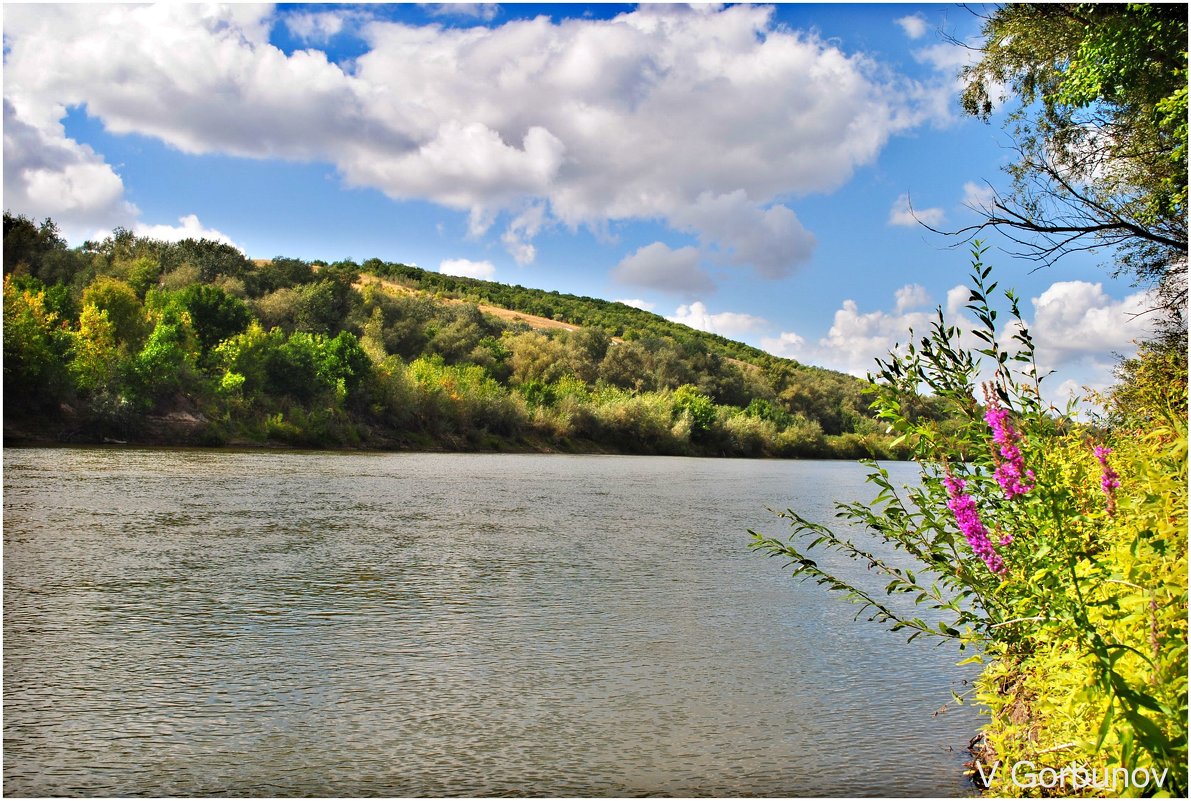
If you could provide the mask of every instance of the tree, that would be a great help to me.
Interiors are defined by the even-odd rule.
[[[98,393],[109,391],[116,385],[121,360],[114,327],[108,318],[107,312],[89,304],[84,307],[79,318],[79,329],[74,334],[68,369],[78,388],[85,392]]]
[[[168,247],[162,258],[167,270],[188,263],[198,268],[203,282],[212,282],[219,274],[243,279],[252,268],[251,262],[235,247],[226,243],[203,238],[198,240],[190,238],[182,240]]]
[[[1168,330],[1185,334],[1187,238],[1187,10],[1183,4],[1006,4],[985,20],[980,60],[962,71],[964,110],[987,121],[1006,87],[1018,100],[1010,116],[1018,159],[1007,169],[1013,179],[1011,192],[993,198],[983,221],[960,232],[974,236],[986,227],[999,230],[1022,247],[1021,253],[1046,265],[1069,253],[1111,247],[1116,251],[1115,274],[1132,274],[1139,284],[1155,286]]]
[[[57,315],[46,308],[44,291],[21,290],[16,287],[10,275],[5,275],[3,290],[3,373],[4,395],[14,406],[51,407],[61,390],[68,382],[62,364],[62,344],[59,340]]]
[[[114,326],[117,340],[134,347],[139,347],[146,334],[147,323],[143,306],[135,291],[128,283],[109,276],[100,276],[89,285],[82,295],[82,306],[93,305],[100,310],[107,312],[110,323]]]
[[[230,296],[217,286],[195,284],[185,289],[178,295],[178,302],[188,311],[201,348],[201,354],[205,356],[220,342],[235,334],[243,332],[248,326],[252,318],[245,304],[237,298]]]
[[[198,345],[188,312],[178,302],[170,302],[161,312],[143,347],[132,362],[131,371],[132,383],[142,403],[149,407],[165,399],[171,394],[186,389],[197,373],[196,365]]]
[[[693,438],[699,437],[707,433],[715,423],[716,417],[716,410],[711,398],[699,392],[697,387],[686,383],[676,389],[673,396],[673,406],[675,413],[688,415],[690,419],[690,430]]]
[[[23,272],[40,276],[40,268],[43,260],[51,253],[66,250],[67,245],[55,223],[48,218],[39,226],[23,215],[14,215],[6,211],[3,215],[3,251],[4,273]]]
[[[278,256],[248,274],[246,282],[248,293],[254,297],[270,293],[280,289],[314,281],[316,276],[310,264],[299,259]]]

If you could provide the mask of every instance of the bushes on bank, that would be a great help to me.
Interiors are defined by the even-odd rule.
[[[1185,359],[1159,348],[1144,349],[1130,369],[1140,382],[1109,397],[1131,399],[1128,407],[1110,401],[1109,415],[1099,426],[1076,421],[1042,403],[1031,338],[1018,313],[1016,296],[1005,293],[1013,320],[1008,351],[997,328],[990,276],[977,251],[970,305],[979,325],[973,333],[983,345],[973,352],[959,346],[959,331],[940,317],[927,337],[879,365],[874,407],[921,466],[921,482],[916,487],[897,487],[874,462],[869,480],[880,490],[872,502],[838,504],[839,516],[889,544],[918,564],[909,569],[792,510],[784,514],[795,530],[789,542],[754,534],[754,548],[789,559],[796,575],[814,580],[860,604],[860,612],[914,638],[947,640],[976,653],[968,660],[984,665],[973,697],[990,715],[976,754],[974,773],[997,795],[1185,795],[1187,791],[1187,436]],[[886,597],[838,578],[810,557],[816,548],[828,548],[861,561],[886,579]],[[955,412],[948,425],[915,416],[923,389]],[[980,356],[995,365],[994,378],[977,387]],[[1152,778],[1146,786],[1122,785],[1124,776]],[[924,609],[909,613],[903,598]]]
[[[50,220],[40,225],[5,213],[5,397],[17,430],[76,442],[107,438],[150,442],[223,443],[249,440],[290,444],[468,448],[518,447],[723,456],[825,457],[888,453],[889,436],[872,433],[856,378],[795,364],[619,304],[444,276],[369,259],[365,281],[352,261],[328,264],[281,257],[255,264],[227,244],[202,240],[159,242],[119,229],[103,240],[70,250]],[[509,322],[480,311],[478,300],[498,301],[516,310],[565,316],[586,327],[575,330],[533,330],[517,318]],[[169,426],[182,418],[185,430]]]

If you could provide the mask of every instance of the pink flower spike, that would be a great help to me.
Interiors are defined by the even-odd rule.
[[[1107,511],[1110,516],[1115,515],[1115,490],[1120,487],[1119,475],[1108,463],[1108,456],[1113,452],[1112,448],[1098,445],[1092,449],[1102,468],[1101,488],[1107,499]]]
[[[994,475],[1007,499],[1011,500],[1016,497],[1027,494],[1034,488],[1034,472],[1025,468],[1023,455],[1017,444],[1022,438],[1010,422],[1010,412],[1000,406],[995,393],[985,384],[985,395],[987,410],[984,417],[991,429],[993,443],[999,447],[995,455],[996,466]]]
[[[944,478],[944,482],[949,498],[947,506],[952,511],[959,529],[963,533],[974,553],[983,560],[990,571],[999,576],[1004,576],[1008,570],[1002,558],[994,549],[987,530],[981,521],[975,501],[971,496],[965,493],[965,483],[948,472]]]

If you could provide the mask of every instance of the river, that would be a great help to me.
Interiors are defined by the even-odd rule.
[[[748,528],[786,536],[770,509],[792,508],[829,522],[832,499],[870,499],[862,466],[847,462],[765,461],[603,456],[301,453],[82,448],[4,450],[4,790],[7,795],[490,796],[943,796],[972,794],[961,774],[965,744],[981,722],[969,707],[934,715],[970,670],[954,667],[962,655],[852,620],[856,609],[748,549]],[[891,465],[893,476],[913,480],[912,465]]]

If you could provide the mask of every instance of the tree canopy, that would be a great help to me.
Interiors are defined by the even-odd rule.
[[[4,364],[6,431],[74,441],[119,440],[173,443],[260,443],[469,449],[503,447],[756,456],[856,456],[894,453],[891,439],[872,419],[860,379],[791,362],[622,304],[433,273],[377,260],[329,263],[286,258],[253,262],[231,246],[203,239],[168,244],[118,229],[102,241],[70,250],[49,219],[41,224],[5,213]],[[521,315],[542,315],[566,323],[535,331]]]
[[[1018,158],[1009,168],[1013,189],[984,209],[986,220],[966,232],[995,227],[1023,246],[1023,254],[1048,264],[1070,252],[1108,248],[1115,249],[1115,273],[1132,275],[1140,285],[1155,287],[1168,333],[1185,332],[1187,236],[1187,7],[1182,4],[1003,4],[985,20],[979,61],[963,70],[963,105],[967,112],[987,120],[1003,101],[1010,106],[1009,122]]]

